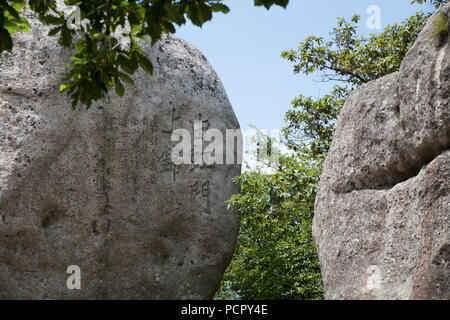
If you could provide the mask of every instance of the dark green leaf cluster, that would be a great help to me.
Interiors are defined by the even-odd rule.
[[[121,97],[125,91],[123,82],[134,84],[130,76],[140,67],[148,73],[152,73],[153,67],[151,62],[142,51],[138,40],[145,41],[150,38],[153,45],[165,33],[174,33],[177,26],[181,26],[189,20],[195,25],[200,27],[206,22],[211,20],[214,12],[229,13],[229,8],[220,0],[97,0],[84,1],[74,0],[64,0],[67,6],[77,6],[81,24],[74,28],[69,22],[62,9],[57,7],[55,0],[28,0],[29,9],[38,14],[42,22],[52,27],[49,36],[59,36],[59,44],[66,47],[75,46],[76,52],[72,59],[72,65],[61,86],[61,91],[67,91],[71,98],[74,109],[80,101],[89,108],[93,102],[102,98],[114,87],[117,94]],[[0,0],[0,52],[13,49],[12,35],[18,31],[27,31],[29,27],[27,20],[21,16],[20,10],[27,5],[27,1],[11,0]],[[274,5],[286,6],[289,0],[254,0],[255,5],[269,8]],[[121,43],[125,37],[129,46],[125,47]]]
[[[11,37],[15,32],[22,31],[28,31],[30,26],[25,18],[20,15],[20,10],[26,6],[26,1],[16,0],[8,1],[0,0],[0,53],[4,51],[10,51],[13,46],[13,42]]]
[[[290,0],[254,0],[255,7],[256,6],[263,6],[267,9],[271,9],[269,8],[274,5],[278,5],[285,8],[288,5],[289,1]]]
[[[196,1],[183,0],[179,1],[152,0],[142,1],[120,1],[116,0],[100,1],[87,1],[65,0],[66,5],[78,6],[82,23],[79,27],[81,36],[75,43],[76,54],[72,58],[72,69],[67,73],[60,91],[67,91],[71,96],[72,104],[75,108],[79,101],[89,108],[92,102],[103,98],[108,92],[110,88],[115,87],[115,91],[119,96],[123,96],[124,90],[123,82],[134,84],[131,75],[140,67],[151,75],[153,69],[152,63],[143,52],[138,41],[150,38],[153,44],[160,39],[162,34],[175,32],[175,25],[184,25],[189,18],[195,25],[200,26],[207,21],[211,20],[213,12],[228,12],[228,8],[218,0]],[[77,31],[69,27],[63,13],[54,9],[48,11],[39,11],[41,21],[55,27],[50,31],[50,35],[55,35],[59,33],[59,43],[64,46],[70,47]],[[123,37],[127,39],[129,44],[125,49],[121,44]],[[122,33],[117,36],[117,31]]]
[[[401,23],[388,26],[383,32],[371,35],[367,37],[358,36],[358,25],[360,18],[357,14],[349,21],[339,17],[337,25],[330,34],[330,40],[325,41],[323,37],[312,36],[300,43],[297,50],[290,50],[282,52],[282,57],[294,63],[294,72],[308,74],[319,72],[323,81],[340,81],[348,83],[353,87],[357,86],[391,73],[397,71],[403,58],[424,26],[428,16],[420,12]]]

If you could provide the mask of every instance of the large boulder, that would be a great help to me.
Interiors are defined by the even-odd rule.
[[[334,133],[333,143],[325,163],[316,200],[313,234],[317,245],[327,299],[450,299],[450,129],[450,44],[448,33],[438,33],[438,26],[448,22],[450,14],[450,4],[432,16],[405,58],[399,71],[369,83],[355,90],[345,103]]]
[[[134,75],[135,87],[127,86],[124,98],[119,98],[113,93],[87,110],[80,108],[73,112],[68,95],[59,92],[62,75],[73,51],[59,47],[56,39],[47,37],[48,29],[32,18],[32,33],[20,33],[14,39],[14,50],[1,56],[0,71],[0,299],[210,299],[219,286],[225,269],[231,259],[240,221],[227,207],[226,200],[239,189],[231,180],[240,173],[240,164],[218,165],[174,165],[171,158],[172,142],[171,136],[174,129],[183,128],[192,131],[196,120],[209,127],[221,130],[236,129],[239,125],[220,80],[204,56],[190,44],[171,36],[166,36],[154,46],[144,43],[144,49],[151,58],[155,69],[152,77],[141,70]],[[71,274],[65,273],[72,264],[81,269],[81,290],[69,290],[66,283]]]

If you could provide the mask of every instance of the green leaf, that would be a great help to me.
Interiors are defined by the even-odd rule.
[[[274,5],[278,5],[285,8],[288,5],[289,1],[290,0],[254,0],[255,7],[256,6],[263,6],[267,9],[269,9]]]
[[[202,25],[203,23],[212,19],[212,9],[208,6],[201,2],[199,4],[200,17]]]
[[[78,104],[80,96],[80,92],[77,90],[76,92],[71,95],[72,107],[72,109],[76,109],[76,107]]]
[[[123,55],[118,56],[117,61],[124,71],[130,74],[133,74],[138,68],[139,67],[137,58],[136,57],[134,54],[131,54],[131,55],[129,58]]]
[[[61,84],[60,87],[60,92],[63,92],[68,89],[70,85],[68,84]]]
[[[53,36],[57,34],[57,33],[61,31],[62,27],[57,27],[52,29],[51,29],[48,34],[49,36]]]
[[[40,16],[39,19],[41,22],[47,25],[60,25],[65,24],[65,21],[63,17],[59,17],[51,15],[46,15],[44,16]]]
[[[149,74],[152,74],[153,72],[153,65],[149,59],[147,57],[140,53],[136,53],[136,55],[142,68]]]
[[[225,14],[229,13],[230,11],[229,7],[221,3],[211,3],[210,6],[213,12],[221,12]]]
[[[13,44],[11,36],[9,32],[5,29],[1,27],[0,28],[0,53],[4,51],[11,51],[13,46]]]
[[[60,37],[58,43],[61,45],[66,47],[70,47],[72,44],[72,32],[70,29],[69,30],[65,24],[62,27]]]
[[[187,17],[191,20],[194,25],[198,26],[202,26],[202,22],[200,16],[200,10],[198,6],[194,3],[191,3],[187,8]]]
[[[24,8],[25,6],[26,8],[27,2],[25,1],[15,1],[12,5],[12,6],[16,12],[18,12]]]
[[[116,77],[114,78],[115,82],[115,90],[116,94],[120,97],[123,97],[124,93],[124,88],[118,77]]]
[[[124,73],[119,71],[118,74],[121,79],[126,82],[132,85],[135,85],[134,81],[131,77]]]

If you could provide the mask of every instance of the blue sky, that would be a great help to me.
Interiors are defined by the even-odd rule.
[[[429,11],[431,7],[411,5],[411,0],[323,0],[319,1],[301,0],[291,0],[287,8],[274,7],[268,11],[261,7],[254,7],[253,0],[224,0],[231,10],[227,15],[218,14],[201,28],[188,24],[178,29],[176,35],[186,40],[201,50],[206,56],[222,80],[242,128],[246,130],[250,124],[262,129],[277,129],[283,126],[284,113],[289,109],[292,99],[300,94],[316,97],[327,93],[333,84],[318,82],[318,76],[293,75],[292,64],[280,57],[281,52],[287,49],[296,48],[299,42],[311,35],[327,37],[330,30],[336,25],[337,17],[350,17],[356,13],[362,15],[361,33],[365,34],[377,32],[366,27],[366,21],[370,15],[366,12],[369,5],[378,5],[381,10],[381,27],[396,23],[422,9]]]

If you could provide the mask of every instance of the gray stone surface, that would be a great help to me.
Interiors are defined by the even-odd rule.
[[[32,32],[16,35],[14,52],[3,54],[0,60],[0,299],[204,299],[213,297],[232,255],[239,225],[237,217],[227,209],[225,201],[240,189],[232,183],[232,178],[240,173],[240,165],[222,165],[204,166],[186,165],[174,166],[170,158],[172,129],[181,128],[192,130],[192,121],[200,118],[211,127],[221,130],[239,128],[238,123],[221,82],[204,56],[190,44],[171,36],[166,36],[152,48],[144,45],[156,68],[153,77],[140,70],[134,77],[136,87],[126,87],[126,95],[122,99],[113,94],[86,110],[72,111],[68,95],[59,93],[60,80],[72,53],[58,46],[55,39],[47,37],[47,29],[33,19]],[[81,290],[68,290],[66,269],[70,264],[81,267]]]
[[[434,29],[438,16],[434,14],[405,58],[399,71],[365,85],[353,92],[344,106],[337,124],[332,145],[324,166],[316,202],[313,232],[318,249],[327,299],[450,299],[450,131],[450,42],[448,37],[442,44],[434,34]],[[450,16],[450,3],[441,10]]]

